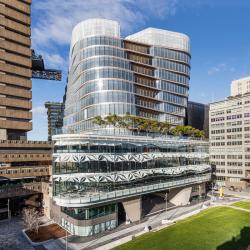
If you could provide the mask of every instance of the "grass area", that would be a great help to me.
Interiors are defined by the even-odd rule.
[[[250,210],[250,202],[246,201],[239,201],[241,202],[236,202],[231,205],[234,206],[246,209]]]
[[[242,211],[227,207],[217,207],[215,208],[208,209],[198,214],[178,222],[174,225],[156,232],[152,232],[148,233],[114,249],[117,250],[130,250],[134,249],[139,250],[200,250],[214,250],[212,249],[221,250],[245,250],[250,243],[250,212]]]

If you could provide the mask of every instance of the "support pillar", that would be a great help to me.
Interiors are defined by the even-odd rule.
[[[140,220],[141,218],[141,214],[142,210],[141,205],[141,197],[137,197],[132,199],[126,200],[122,202],[124,209],[126,213],[126,220],[131,222],[135,222]]]
[[[189,200],[191,196],[192,187],[186,187],[188,188],[184,188],[177,192],[170,200],[170,202],[177,206],[186,205],[189,203]],[[169,195],[171,195],[171,191],[172,192],[176,190],[171,190]]]

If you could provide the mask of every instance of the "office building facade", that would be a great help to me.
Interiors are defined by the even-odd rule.
[[[32,73],[31,68],[31,43],[30,16],[31,0],[26,0],[22,1],[18,0],[1,0],[0,21],[0,36],[1,40],[0,45],[1,50],[0,55],[1,60],[0,63],[0,115],[0,139],[5,140],[13,140],[26,139],[26,133],[32,129],[32,115],[30,111],[32,108],[31,97],[32,99],[31,87],[32,89],[31,77]]]
[[[44,198],[47,193],[47,183],[49,183],[52,172],[52,144],[47,142],[39,141],[8,140],[7,140],[0,141],[0,160],[1,164],[0,169],[0,219],[6,219],[9,214],[9,216],[21,214],[23,207],[28,206],[32,206],[40,209],[44,208],[44,212],[49,216],[49,211],[45,208],[49,206],[48,202],[44,203]],[[7,205],[9,202],[9,208]]]
[[[166,209],[166,199],[171,206],[187,205],[194,196],[198,198],[206,195],[206,188],[205,184],[211,180],[211,166],[209,165],[208,142],[200,140],[184,139],[164,137],[153,137],[114,135],[100,135],[96,134],[73,134],[57,135],[53,137],[55,143],[54,147],[53,182],[53,195],[54,205],[52,209],[52,217],[75,235],[88,236],[94,235],[106,230],[110,230],[125,222],[135,222],[140,220],[149,213]]]
[[[209,136],[209,106],[205,104],[189,101],[188,102],[187,109],[186,124],[200,130],[203,130],[205,134],[205,137],[208,138]]]
[[[91,19],[78,24],[73,30],[70,53],[70,66],[66,97],[63,134],[53,136],[54,147],[53,162],[53,192],[52,217],[74,235],[89,236],[112,229],[125,222],[129,223],[137,221],[149,214],[166,208],[166,201],[174,206],[189,204],[191,197],[200,197],[206,194],[206,183],[211,180],[211,167],[208,161],[208,142],[189,138],[183,138],[166,136],[131,134],[112,127],[100,127],[93,123],[92,119],[97,116],[105,117],[110,114],[124,115],[128,113],[132,115],[168,122],[173,125],[180,124],[184,125],[187,102],[190,61],[189,46],[189,39],[185,35],[168,31],[150,28],[130,36],[125,39],[120,38],[120,29],[118,23],[113,21],[100,19]]]
[[[231,87],[232,95],[225,100],[216,102],[210,104],[209,116],[210,128],[210,162],[216,165],[216,172],[217,184],[229,187],[233,186],[236,188],[244,189],[249,186],[250,174],[250,132],[250,92],[241,94],[235,86],[235,82],[244,82],[245,78],[233,81]],[[241,84],[240,88],[245,88]]]
[[[190,59],[190,48],[189,39],[186,35],[165,30],[149,28],[123,39],[120,36],[120,28],[118,23],[114,21],[102,19],[91,19],[80,23],[73,29],[70,53],[70,62],[66,101],[65,106],[64,129],[64,133],[76,133],[80,132],[93,131],[96,127],[92,122],[93,118],[97,116],[105,116],[109,114],[125,115],[127,113],[133,115],[155,119],[162,121],[167,121],[171,124],[175,125],[179,124],[184,126],[188,95],[189,83]]]
[[[46,194],[45,189],[43,184],[47,184],[51,175],[52,159],[52,147],[51,143],[36,141],[27,141],[27,132],[32,129],[32,112],[31,114],[32,104],[31,100],[32,96],[31,90],[32,86],[31,78],[32,74],[31,30],[30,26],[31,22],[30,18],[31,14],[31,0],[0,0],[0,65],[0,163],[0,219],[19,213],[24,206],[33,206],[38,208],[42,208],[42,201],[43,197],[42,193]],[[9,204],[9,211],[7,204]]]
[[[65,103],[57,102],[47,102],[45,103],[45,107],[47,110],[48,129],[48,141],[50,141],[52,140],[52,136],[58,133],[60,133],[61,128],[62,130],[63,122],[64,104]]]
[[[235,96],[245,94],[250,92],[250,77],[244,77],[246,78],[242,78],[237,80],[232,81],[231,86],[231,96]]]

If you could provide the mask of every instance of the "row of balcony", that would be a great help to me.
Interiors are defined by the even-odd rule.
[[[113,201],[136,196],[149,193],[161,191],[189,185],[194,184],[210,181],[211,179],[211,173],[200,176],[187,178],[180,180],[170,181],[156,184],[141,186],[143,187],[136,187],[122,190],[118,190],[110,192],[88,193],[73,193],[59,194],[53,198],[57,204],[57,205],[67,207],[82,207],[102,203],[108,201]]]

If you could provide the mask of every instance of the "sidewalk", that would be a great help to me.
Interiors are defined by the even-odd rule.
[[[242,192],[231,191],[227,189],[225,189],[224,192],[226,195],[229,195],[242,198],[250,200],[250,192],[240,191]]]

